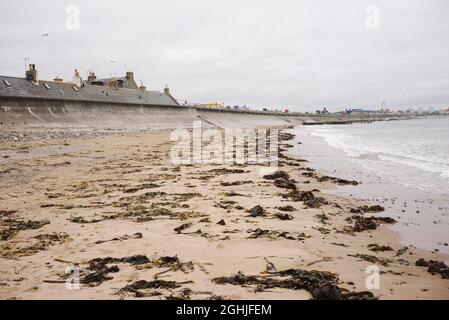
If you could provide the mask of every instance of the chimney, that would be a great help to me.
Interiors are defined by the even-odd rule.
[[[36,82],[37,80],[37,76],[38,74],[34,64],[30,64],[29,66],[29,70],[26,71],[26,79],[30,80],[31,81]]]
[[[126,78],[129,80],[134,80],[134,76],[133,72],[129,72],[131,71],[127,72],[126,73]]]
[[[63,79],[57,76],[54,78],[54,82],[63,82]]]
[[[72,81],[73,84],[80,88],[82,85],[82,78],[81,78],[78,70],[76,68],[75,70],[75,74]]]
[[[139,91],[140,90],[142,92],[146,92],[146,85],[145,87],[142,81],[140,81]]]
[[[95,72],[89,72],[88,79],[89,80],[87,80],[89,84],[90,84],[96,81],[97,78]]]
[[[168,95],[170,95],[170,91],[167,85],[164,89],[164,93]]]

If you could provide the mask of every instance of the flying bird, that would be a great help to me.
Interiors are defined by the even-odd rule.
[[[41,38],[45,38],[49,36],[51,34],[49,33],[44,33],[46,34],[42,34],[41,37]]]

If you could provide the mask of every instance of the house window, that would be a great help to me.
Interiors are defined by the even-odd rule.
[[[46,89],[51,90],[50,86],[48,84],[44,83],[42,84],[44,85]]]
[[[4,84],[8,87],[11,87],[12,85],[9,81],[5,79],[4,81],[3,79]]]
[[[72,87],[75,92],[79,92],[79,90],[76,86],[72,86]]]

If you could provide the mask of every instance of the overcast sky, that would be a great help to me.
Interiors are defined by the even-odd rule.
[[[160,0],[95,1],[1,0],[0,5],[0,75],[24,76],[24,61],[20,57],[30,57],[37,67],[40,79],[52,79],[57,75],[69,81],[77,67],[85,78],[87,70],[95,70],[98,76],[109,77],[113,74],[122,75],[128,69],[134,71],[137,80],[142,80],[149,89],[162,90],[167,83],[175,97],[193,102],[220,102],[258,107],[283,108],[300,111],[326,107],[332,111],[350,107],[379,108],[383,100],[392,108],[415,106],[449,107],[449,0],[388,0],[384,1],[344,0],[337,1],[259,0]],[[73,4],[80,8],[80,29],[69,30],[66,26],[66,7]],[[376,24],[376,11],[372,4],[379,9],[379,25]],[[50,32],[48,37],[40,36]]]

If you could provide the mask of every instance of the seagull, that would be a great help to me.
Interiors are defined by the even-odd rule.
[[[51,33],[44,33],[46,34],[42,34],[41,37],[42,38],[48,37],[50,34]]]

